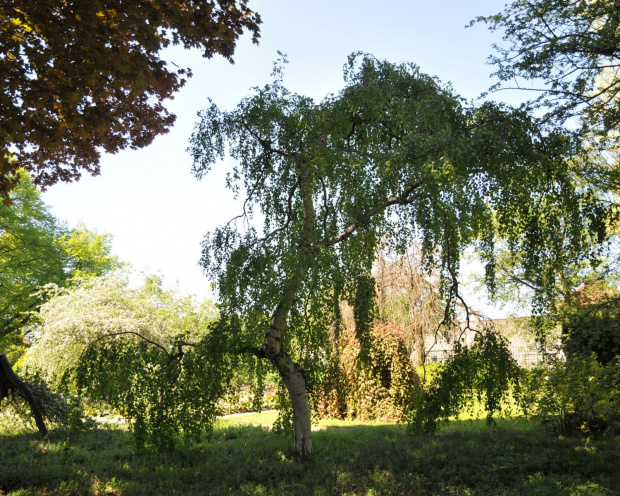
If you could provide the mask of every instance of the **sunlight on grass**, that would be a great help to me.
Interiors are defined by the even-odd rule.
[[[586,450],[583,438],[559,439],[540,426],[520,420],[499,419],[496,426],[488,428],[485,420],[454,420],[446,422],[435,436],[415,437],[407,435],[405,425],[355,421],[323,420],[318,422],[319,430],[312,436],[317,459],[302,466],[294,460],[291,434],[278,435],[268,430],[276,418],[276,411],[228,416],[217,420],[212,436],[203,436],[198,442],[180,443],[174,451],[158,452],[150,450],[136,451],[135,442],[126,424],[99,423],[98,427],[70,440],[65,431],[53,429],[47,441],[38,440],[36,432],[23,433],[0,431],[0,495],[81,495],[134,496],[158,494],[191,496],[208,494],[321,495],[341,494],[354,495],[423,494],[528,496],[532,494],[555,496],[587,496],[612,495],[620,483],[620,475],[617,470],[620,451],[619,443],[613,439],[592,440]]]
[[[220,417],[217,419],[214,425],[214,429],[224,428],[234,426],[246,425],[263,426],[272,426],[277,418],[278,414],[277,410],[271,410],[259,413],[251,413],[237,414]]]
[[[258,426],[271,427],[277,418],[278,414],[277,410],[271,410],[267,412],[238,414],[219,417],[213,427],[216,429],[238,426]],[[362,421],[355,420],[322,419],[312,425],[320,429],[339,428],[347,428],[359,426],[380,426],[397,425],[397,422]]]

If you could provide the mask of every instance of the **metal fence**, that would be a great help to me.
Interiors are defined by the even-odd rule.
[[[523,348],[515,347],[511,347],[510,350],[514,358],[521,367],[528,368],[534,367],[543,361],[543,354],[534,350],[524,350]],[[449,356],[453,354],[453,349],[433,349],[426,352],[425,359],[425,363],[430,364],[432,363],[445,362]]]

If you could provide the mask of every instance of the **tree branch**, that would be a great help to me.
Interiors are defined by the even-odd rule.
[[[390,206],[397,204],[404,205],[410,204],[422,195],[418,194],[412,194],[416,189],[426,182],[426,178],[420,178],[403,191],[401,195],[388,198],[374,208],[365,216],[370,219]],[[352,223],[339,234],[331,237],[322,242],[310,245],[310,249],[313,251],[339,243],[350,237],[359,227],[359,220]]]

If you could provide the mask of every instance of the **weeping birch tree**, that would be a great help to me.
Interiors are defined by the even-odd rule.
[[[560,135],[542,135],[528,114],[491,103],[472,108],[439,81],[421,73],[414,64],[396,65],[357,53],[345,64],[345,88],[319,102],[285,89],[282,79],[282,65],[276,66],[274,83],[257,89],[230,111],[222,111],[214,104],[200,113],[190,144],[196,177],[203,178],[218,160],[229,154],[235,162],[228,174],[228,187],[244,198],[242,214],[205,236],[202,263],[208,276],[216,282],[222,319],[228,319],[219,329],[231,353],[246,352],[273,363],[287,389],[292,406],[296,456],[303,460],[312,456],[310,396],[325,354],[328,329],[339,320],[339,303],[344,300],[353,305],[358,337],[363,346],[373,315],[374,282],[370,274],[379,243],[385,239],[394,253],[404,253],[414,240],[421,244],[423,266],[436,268],[443,297],[448,301],[459,300],[458,279],[460,257],[465,247],[475,244],[482,253],[492,280],[494,240],[528,237],[527,263],[535,264],[544,254],[537,248],[535,223],[527,223],[537,209],[537,199],[566,186],[566,159],[573,152],[570,141]],[[562,197],[568,201],[580,193],[570,188]],[[581,218],[585,224],[596,220],[586,212]]]

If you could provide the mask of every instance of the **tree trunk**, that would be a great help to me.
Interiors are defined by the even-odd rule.
[[[294,443],[295,455],[299,462],[304,462],[312,459],[311,422],[311,413],[306,388],[305,372],[301,366],[293,361],[287,353],[281,348],[281,337],[286,325],[286,316],[290,307],[286,305],[279,305],[275,312],[269,332],[267,332],[262,350],[260,350],[259,356],[269,359],[277,369],[284,382],[291,400],[293,415]]]
[[[40,405],[28,386],[15,374],[6,355],[0,353],[0,402],[8,395],[10,391],[14,391],[26,400],[30,407],[41,437],[46,437],[48,432],[44,422]]]
[[[304,215],[302,231],[299,242],[299,262],[292,276],[286,283],[282,299],[274,311],[270,328],[265,337],[262,354],[274,364],[279,372],[286,386],[292,404],[295,454],[298,461],[303,462],[312,459],[311,422],[311,413],[306,388],[305,374],[301,366],[293,361],[287,353],[281,348],[281,343],[287,324],[288,316],[298,292],[308,272],[310,260],[313,256],[313,252],[310,248],[313,238],[316,223],[315,218],[315,211],[312,198],[312,179],[306,163],[296,158],[295,162],[299,173],[299,182]]]
[[[415,351],[415,355],[416,365],[424,365],[426,356],[425,342],[424,335],[424,329],[422,325],[417,325],[415,329],[414,343]]]
[[[306,382],[304,370],[287,355],[283,353],[271,360],[280,373],[286,386],[291,401],[293,412],[294,446],[296,458],[301,462],[311,460],[313,456],[312,451],[311,428],[311,413],[308,398],[306,391]]]

